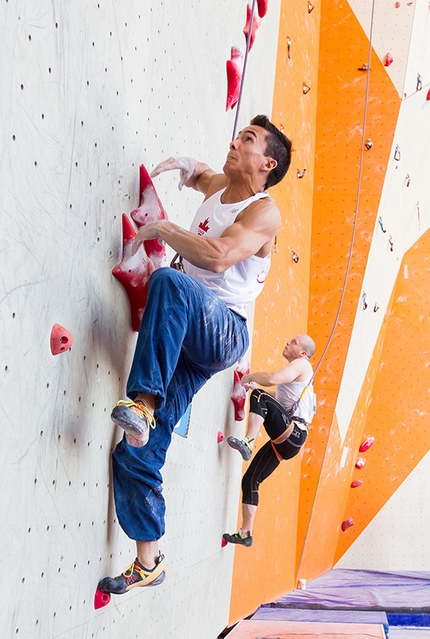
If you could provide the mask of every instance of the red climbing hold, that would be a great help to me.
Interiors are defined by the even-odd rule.
[[[249,46],[249,51],[250,51],[255,41],[256,31],[259,27],[261,23],[260,17],[254,13],[252,23],[251,33],[250,37]],[[247,43],[248,41],[248,36],[250,28],[251,12],[251,8],[249,4],[247,6],[247,17],[245,26],[243,30]]]
[[[366,463],[366,460],[363,458],[358,458],[356,463],[355,466],[355,467],[359,469],[363,468]]]
[[[221,547],[223,548],[227,546],[228,544],[228,542],[223,538],[222,537],[221,543]]]
[[[150,222],[167,219],[167,214],[158,196],[150,176],[147,171],[143,163],[140,167],[140,195],[139,208],[132,211],[130,215],[136,223],[139,228]],[[144,245],[145,251],[149,258],[154,262],[155,269],[167,265],[166,256],[165,245],[157,239],[144,240]]]
[[[111,271],[113,275],[122,284],[126,291],[130,304],[132,329],[138,333],[141,320],[147,299],[149,280],[152,273],[155,269],[153,261],[146,255],[144,247],[140,246],[136,254],[132,256],[132,245],[133,241],[136,236],[136,232],[131,222],[124,213],[122,217],[123,245],[122,261]]]
[[[427,94],[426,99],[428,101],[430,101],[430,88]]]
[[[368,437],[361,445],[359,449],[359,452],[365,452],[371,447],[375,440],[375,438],[373,437]]]
[[[268,8],[268,0],[257,0],[258,12],[260,18],[262,18],[266,15]]]
[[[220,431],[218,431],[217,436],[217,443],[221,443],[224,439],[224,434]]]
[[[51,353],[55,355],[62,353],[68,350],[72,347],[73,342],[73,338],[70,332],[59,324],[54,324],[51,331],[50,339],[50,343]]]
[[[341,525],[342,531],[344,532],[350,527],[354,525],[354,523],[355,523],[353,518],[349,518],[351,519],[344,520]]]
[[[390,53],[387,53],[384,59],[384,65],[385,67],[389,67],[393,62],[393,59]]]
[[[362,480],[353,480],[351,484],[351,488],[356,488],[362,485]]]
[[[244,410],[246,399],[246,391],[240,380],[242,376],[238,370],[234,370],[234,383],[233,390],[230,396],[233,402],[235,410],[235,421],[242,421],[245,417],[245,410]]]
[[[240,88],[242,77],[243,55],[239,47],[232,46],[231,51],[230,60],[226,60],[227,84],[227,88],[226,111],[234,108],[238,101],[240,92]]]
[[[95,593],[94,602],[94,607],[96,610],[101,608],[105,606],[109,603],[111,599],[111,595],[102,591],[97,588]]]

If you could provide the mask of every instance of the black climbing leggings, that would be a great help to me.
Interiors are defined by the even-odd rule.
[[[283,460],[290,459],[299,453],[301,446],[305,443],[307,436],[307,430],[295,426],[290,436],[285,442],[276,445],[269,441],[257,452],[242,480],[242,503],[258,506],[258,492],[259,484],[275,471],[280,462],[273,448],[274,445],[278,453]],[[290,422],[287,411],[283,407],[272,395],[260,389],[254,389],[250,397],[250,412],[260,415],[264,420],[264,427],[271,440],[278,438],[286,429]]]

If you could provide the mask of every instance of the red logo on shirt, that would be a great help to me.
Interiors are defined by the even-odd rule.
[[[205,220],[198,225],[198,235],[203,235],[203,234],[208,232],[209,228],[209,218],[206,218]]]

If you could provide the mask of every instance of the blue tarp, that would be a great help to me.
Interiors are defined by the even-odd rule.
[[[332,569],[322,576],[307,583],[306,590],[295,590],[274,602],[263,607],[293,608],[329,610],[378,610],[387,612],[430,612],[430,571],[395,571],[385,572],[366,570],[344,569]]]

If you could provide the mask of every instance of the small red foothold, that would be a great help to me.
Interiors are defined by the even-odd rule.
[[[395,3],[395,8],[399,8],[401,5],[402,4],[398,1],[396,2]]]
[[[373,437],[368,437],[361,445],[359,449],[359,452],[365,452],[371,447],[375,440],[375,438]]]
[[[223,538],[222,537],[221,546],[222,548],[226,547],[228,544],[228,542]]]
[[[351,488],[356,488],[362,485],[362,480],[353,480],[351,484]]]
[[[222,432],[218,431],[217,436],[217,443],[221,443],[224,439],[224,434]]]
[[[366,463],[366,460],[363,458],[358,458],[356,463],[355,466],[355,467],[359,469],[363,468]]]
[[[55,355],[62,353],[71,348],[73,343],[73,338],[70,332],[59,324],[54,324],[51,331],[50,339],[50,343],[51,353]]]
[[[426,99],[428,101],[430,101],[430,88],[427,94]]]
[[[389,67],[393,62],[393,58],[390,53],[387,53],[384,59],[384,65],[385,67]]]
[[[98,588],[97,588],[95,593],[94,602],[94,607],[95,609],[99,609],[105,606],[109,603],[111,599],[111,595],[102,591]]]
[[[354,522],[353,518],[349,518],[351,519],[344,520],[341,525],[342,531],[345,532],[349,527],[353,526],[355,522]]]

